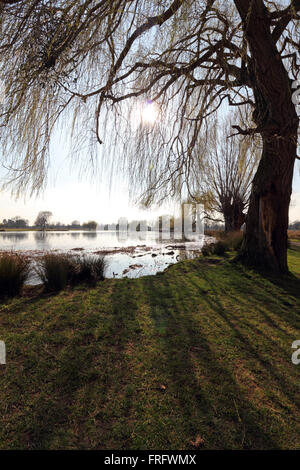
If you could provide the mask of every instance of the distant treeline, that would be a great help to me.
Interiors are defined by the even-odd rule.
[[[114,230],[120,230],[120,226],[119,223],[113,224],[99,224],[95,221],[90,221],[82,224],[76,220],[69,224],[64,224],[60,222],[46,222],[43,217],[37,218],[36,223],[30,226],[28,220],[18,216],[8,219],[3,219],[3,221],[0,225],[0,230],[8,229],[35,230],[39,229],[56,230],[96,230],[98,228],[105,231]],[[158,225],[154,228],[145,221],[134,220],[126,224],[128,230],[141,231],[149,231],[157,229],[162,230],[162,221],[160,216],[159,218]],[[205,229],[215,230],[224,230],[224,224],[210,223],[206,225]],[[172,232],[174,226],[174,218],[170,216],[170,227]],[[122,224],[122,229],[124,229],[124,224]]]
[[[64,224],[60,222],[47,223],[47,230],[96,230],[98,226],[100,230],[111,230],[113,229],[118,231],[120,228],[119,224],[99,224],[95,221],[91,221],[81,224],[79,221],[75,220],[69,224]],[[2,223],[0,223],[0,230],[9,229],[39,229],[43,228],[39,224],[29,225],[29,221],[21,217],[17,216],[10,219],[3,219]],[[133,229],[137,231],[144,230],[151,231],[154,227],[149,226],[146,221],[140,221],[136,220],[127,224],[128,230]],[[225,224],[206,222],[205,227],[206,230],[224,230]],[[300,230],[300,221],[296,221],[289,224],[289,230]],[[174,218],[170,219],[171,232],[174,225]],[[161,228],[161,216],[159,219],[159,231]]]
[[[300,221],[296,221],[290,224],[289,225],[289,230],[300,230]]]
[[[52,223],[48,223],[46,228],[52,230],[96,230],[97,226],[98,225],[96,221],[90,221],[82,224],[78,221],[74,221],[70,224],[65,224],[58,222]],[[0,223],[0,229],[40,229],[41,225],[38,224],[30,225],[28,220],[18,216],[8,219],[3,219],[2,223]]]
[[[20,217],[14,217],[11,219],[3,219],[3,221],[1,225],[0,223],[0,228],[17,228],[15,229],[28,228],[29,226],[29,221]]]

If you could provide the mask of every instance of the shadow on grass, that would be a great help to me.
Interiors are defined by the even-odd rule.
[[[164,278],[164,282],[158,283],[156,278],[150,278],[145,281],[153,321],[157,325],[159,321],[157,312],[161,311],[165,326],[165,332],[161,337],[161,348],[165,358],[165,371],[172,385],[172,391],[179,401],[179,407],[182,411],[182,426],[188,426],[191,433],[203,433],[210,448],[272,449],[282,447],[281,436],[283,428],[275,413],[270,412],[272,401],[280,411],[284,410],[286,423],[292,406],[297,406],[297,381],[284,376],[282,369],[276,370],[276,354],[281,348],[272,337],[273,331],[269,331],[270,338],[260,330],[263,340],[255,338],[259,329],[253,334],[253,327],[263,319],[269,320],[269,328],[276,329],[276,322],[265,316],[262,308],[252,325],[248,321],[246,306],[251,317],[262,300],[259,284],[249,283],[253,289],[252,297],[245,301],[244,314],[238,315],[231,308],[237,304],[237,292],[244,298],[250,286],[242,287],[247,280],[239,266],[224,271],[221,276],[230,276],[231,292],[217,276],[194,262],[186,276],[180,276],[180,288],[174,274]],[[279,390],[278,396],[271,391],[274,386]],[[196,290],[199,301],[194,302]],[[293,319],[291,326],[296,327]],[[293,434],[293,428],[288,433]]]
[[[138,334],[139,328],[136,318],[137,305],[134,299],[134,292],[127,298],[131,288],[124,279],[115,286],[109,296],[109,307],[105,306],[101,312],[101,286],[86,292],[80,290],[49,297],[48,311],[39,311],[41,299],[27,299],[25,305],[31,304],[35,324],[29,326],[29,316],[20,318],[20,306],[17,301],[13,314],[18,318],[19,324],[17,330],[7,337],[9,363],[5,371],[1,369],[0,382],[10,387],[5,395],[6,401],[0,401],[0,417],[7,425],[0,428],[0,448],[9,442],[9,449],[107,449],[113,441],[112,447],[125,448],[128,443],[128,429],[124,422],[130,411],[131,402],[128,396],[128,386],[131,381],[128,377],[129,363],[124,350],[130,338]]]
[[[234,290],[227,289],[221,292],[218,285],[207,276],[203,275],[214,292],[214,296],[206,297],[204,300],[211,309],[219,314],[234,332],[239,341],[241,348],[249,359],[254,359],[264,372],[265,386],[271,388],[271,384],[275,385],[289,401],[299,407],[300,403],[295,382],[290,380],[290,376],[283,374],[282,368],[278,368],[278,361],[283,359],[288,360],[288,369],[296,374],[296,370],[290,361],[291,351],[291,343],[295,338],[288,333],[290,329],[294,330],[300,326],[299,318],[300,310],[300,304],[296,305],[288,298],[289,302],[281,291],[286,292],[287,278],[284,284],[276,283],[276,289],[272,289],[275,278],[263,277],[259,280],[259,274],[253,272],[253,279],[248,282],[249,272],[242,266],[237,265],[234,270],[230,272],[230,280]],[[222,299],[231,300],[231,305],[235,304],[239,293],[238,302],[243,314],[235,313],[229,308],[225,308]],[[294,292],[292,285],[288,292]],[[267,325],[266,332],[261,326]],[[295,309],[291,312],[292,304]],[[272,399],[278,401],[276,397]]]
[[[214,344],[216,338],[207,336],[201,328],[201,322],[195,321],[195,312],[189,312],[182,308],[182,302],[179,294],[174,294],[177,299],[173,304],[169,314],[165,313],[166,331],[161,337],[161,351],[165,359],[164,366],[164,374],[170,385],[167,393],[173,394],[178,402],[177,411],[180,415],[180,426],[186,429],[184,434],[190,434],[191,437],[200,434],[205,440],[209,448],[276,448],[276,444],[269,433],[261,428],[259,423],[263,420],[260,412],[247,398],[226,363],[226,357]],[[149,298],[153,320],[157,323],[156,313],[158,307],[165,309],[163,299],[166,294],[163,288],[150,278],[148,282],[151,293]],[[168,295],[172,295],[172,287],[169,286]],[[188,286],[182,285],[182,290]],[[183,432],[178,427],[178,433]]]
[[[10,366],[0,373],[0,413],[3,425],[0,429],[0,446],[9,443],[11,449],[190,449],[197,435],[204,438],[204,449],[271,449],[300,447],[294,423],[299,419],[298,380],[294,366],[290,363],[290,341],[297,328],[297,311],[291,313],[287,301],[299,310],[299,298],[293,293],[295,286],[280,286],[258,274],[226,261],[195,260],[172,267],[162,275],[132,280],[110,280],[90,290],[77,289],[44,299],[26,299],[25,304],[17,301],[12,312],[2,322],[6,329]]]

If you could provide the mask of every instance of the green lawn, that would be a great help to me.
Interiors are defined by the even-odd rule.
[[[300,337],[300,247],[294,246],[289,252],[290,268],[294,275],[281,280],[271,279],[223,259],[213,258],[185,261],[171,267],[163,274],[139,279],[106,280],[93,288],[82,287],[51,296],[32,294],[0,304],[0,339],[7,343],[7,366],[0,366],[0,449],[192,449],[197,436],[202,449],[300,449],[300,398],[299,389],[300,367],[291,363],[291,343]]]

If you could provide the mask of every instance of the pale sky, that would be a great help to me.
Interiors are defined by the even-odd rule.
[[[8,192],[4,192],[0,193],[0,220],[13,217],[18,215],[27,219],[33,223],[39,211],[46,210],[50,210],[53,214],[53,222],[59,221],[65,223],[69,223],[76,219],[82,222],[90,220],[95,220],[99,223],[110,223],[119,219],[119,217],[126,217],[130,220],[135,219],[149,219],[159,214],[166,213],[167,207],[162,207],[160,211],[153,213],[139,211],[137,207],[130,206],[128,194],[125,181],[123,188],[120,187],[112,191],[105,185],[101,186],[97,181],[92,182],[87,176],[86,180],[78,181],[76,174],[66,176],[66,172],[63,168],[56,179],[49,182],[48,186],[42,195],[38,197],[16,200],[12,198]],[[299,165],[295,172],[294,189],[290,211],[290,221],[300,220],[300,188]]]
[[[74,220],[78,220],[82,223],[91,220],[95,220],[99,223],[109,223],[116,222],[121,217],[127,217],[129,221],[135,219],[145,219],[149,220],[170,211],[170,206],[166,205],[151,211],[142,210],[130,203],[127,178],[121,178],[112,185],[109,181],[109,175],[105,176],[98,175],[92,176],[87,174],[79,178],[77,168],[70,169],[69,161],[66,156],[66,150],[57,148],[54,152],[55,156],[52,163],[46,188],[39,196],[15,198],[7,191],[0,192],[0,221],[17,215],[29,220],[32,225],[38,213],[45,210],[53,212],[52,222],[70,223]],[[0,171],[0,176],[4,173]]]
[[[78,220],[82,223],[91,220],[95,220],[99,223],[110,223],[115,222],[121,217],[126,217],[129,221],[133,219],[153,219],[160,215],[168,213],[172,215],[174,211],[168,204],[152,212],[142,211],[130,204],[128,192],[128,182],[125,177],[114,182],[114,186],[109,182],[109,177],[101,179],[100,175],[93,177],[87,175],[79,180],[78,173],[75,168],[71,171],[66,148],[63,140],[56,139],[52,150],[53,158],[50,169],[47,187],[39,197],[13,199],[9,192],[0,192],[0,220],[20,216],[28,220],[32,225],[38,213],[45,210],[53,212],[52,222],[70,223],[74,220]],[[300,220],[300,166],[298,161],[295,168],[292,202],[290,209],[290,221]],[[3,173],[0,167],[0,185]]]
[[[128,194],[125,189],[114,194],[110,194],[109,189],[97,189],[97,185],[90,182],[77,182],[75,176],[73,181],[64,185],[58,184],[54,187],[49,188],[40,196],[36,198],[15,200],[11,198],[8,193],[2,193],[0,196],[1,209],[0,214],[0,220],[18,215],[28,219],[32,224],[39,211],[46,210],[50,210],[53,214],[52,221],[57,222],[70,223],[74,220],[79,220],[81,223],[90,220],[95,220],[99,223],[111,223],[118,220],[121,217],[126,217],[130,220],[135,219],[149,219],[155,216],[155,212],[141,211],[137,208],[129,205]]]

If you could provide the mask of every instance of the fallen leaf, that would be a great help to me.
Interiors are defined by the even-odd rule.
[[[204,439],[199,435],[197,435],[195,441],[190,441],[191,444],[196,448],[202,447],[204,444]]]
[[[163,392],[165,392],[167,390],[167,386],[162,384],[159,384],[158,388],[157,386],[158,390],[159,390]]]

